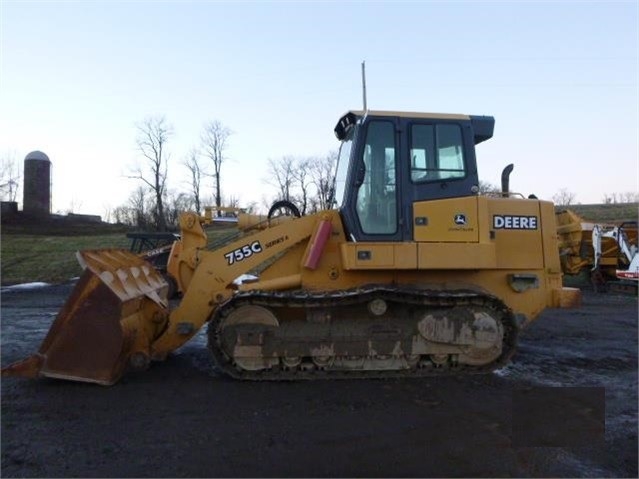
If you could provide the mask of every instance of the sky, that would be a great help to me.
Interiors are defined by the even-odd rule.
[[[128,177],[143,161],[135,145],[136,125],[149,116],[163,115],[176,132],[167,146],[170,153],[168,187],[175,191],[189,191],[188,172],[182,163],[190,149],[198,145],[204,123],[216,119],[231,129],[222,176],[222,194],[239,198],[241,206],[265,203],[276,194],[268,182],[268,160],[290,156],[323,156],[339,147],[332,130],[343,112],[362,108],[361,63],[366,63],[367,104],[370,109],[490,115],[497,119],[493,138],[477,146],[479,179],[498,185],[503,167],[512,162],[511,190],[549,200],[565,187],[580,204],[601,203],[605,194],[639,191],[639,9],[637,1],[446,1],[205,2],[137,1],[0,1],[0,155],[22,159],[29,151],[42,150],[52,161],[52,211],[103,215],[126,202],[139,183]],[[213,180],[205,180],[204,196],[213,195]]]

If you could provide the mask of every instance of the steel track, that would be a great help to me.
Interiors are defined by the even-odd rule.
[[[251,380],[302,380],[323,379],[428,377],[433,376],[467,374],[486,374],[505,365],[515,352],[518,333],[518,327],[512,310],[496,297],[486,293],[470,290],[442,290],[370,285],[365,287],[335,292],[283,291],[258,291],[240,292],[216,310],[208,325],[208,337],[209,349],[218,368],[224,373],[236,379]],[[256,305],[266,307],[317,308],[332,308],[366,303],[378,298],[388,301],[400,302],[422,307],[426,310],[433,308],[447,308],[469,306],[486,308],[495,312],[495,317],[500,318],[504,331],[501,355],[494,361],[483,366],[455,365],[380,371],[340,370],[320,370],[316,368],[308,370],[285,370],[278,366],[266,370],[254,371],[239,370],[221,348],[220,322],[234,309],[247,305]]]

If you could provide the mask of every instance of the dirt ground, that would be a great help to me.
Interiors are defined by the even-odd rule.
[[[637,298],[584,292],[584,304],[580,310],[548,310],[521,336],[519,352],[510,365],[490,375],[402,380],[353,380],[271,383],[237,382],[218,375],[211,367],[203,333],[167,360],[142,373],[127,376],[115,386],[104,387],[53,380],[2,379],[1,477],[414,477],[637,477]],[[3,366],[36,351],[71,286],[63,285],[23,291],[3,291],[1,297],[1,357]]]

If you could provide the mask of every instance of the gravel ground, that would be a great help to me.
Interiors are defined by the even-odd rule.
[[[163,363],[156,364],[147,372],[128,375],[114,387],[104,387],[46,379],[30,380],[12,378],[2,379],[1,477],[411,477],[637,477],[637,298],[585,292],[581,310],[548,310],[521,336],[519,352],[510,365],[490,375],[402,380],[354,380],[272,383],[238,382],[222,377],[212,370],[203,332]],[[1,291],[1,357],[3,366],[36,351],[72,285],[59,285],[21,291]]]

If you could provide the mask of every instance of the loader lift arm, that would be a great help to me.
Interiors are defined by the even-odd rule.
[[[151,346],[150,353],[152,359],[162,359],[171,351],[175,350],[197,333],[217,308],[231,297],[234,291],[233,280],[293,246],[311,237],[318,224],[318,216],[308,216],[293,220],[285,221],[274,227],[246,236],[215,251],[197,250],[184,253],[195,255],[196,268],[179,306],[171,312],[167,329]],[[270,289],[292,288],[300,277],[279,279],[279,284],[269,284]]]

